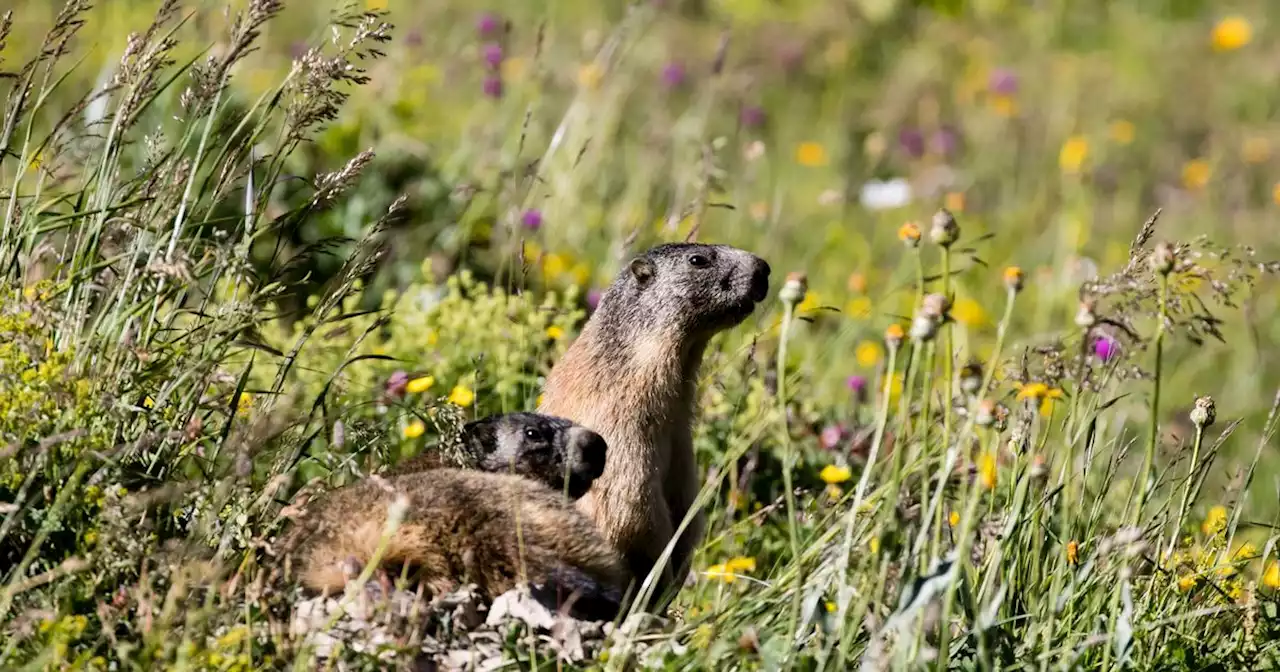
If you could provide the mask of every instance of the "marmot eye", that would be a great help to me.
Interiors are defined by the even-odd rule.
[[[539,432],[535,429],[531,428],[524,429],[524,435],[526,439],[531,440],[539,440],[541,437]]]
[[[689,257],[688,262],[695,267],[704,267],[710,264],[710,260],[706,256],[699,254],[694,254]]]

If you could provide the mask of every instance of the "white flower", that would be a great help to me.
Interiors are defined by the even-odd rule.
[[[906,205],[911,201],[912,195],[911,184],[904,178],[899,177],[885,181],[871,180],[863,184],[860,194],[860,201],[863,207],[873,210],[883,210],[901,207]]]

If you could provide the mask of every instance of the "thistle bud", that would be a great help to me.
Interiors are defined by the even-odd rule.
[[[943,247],[950,247],[959,238],[960,230],[958,224],[950,211],[945,208],[941,208],[932,216],[930,236],[932,242]]]
[[[948,319],[948,313],[951,306],[948,298],[944,295],[936,293],[932,293],[923,297],[922,304],[921,313],[930,318],[940,321]]]
[[[1175,255],[1172,246],[1166,242],[1160,242],[1154,249],[1149,261],[1152,271],[1161,276],[1167,275],[1173,270],[1175,263]]]
[[[784,285],[779,294],[780,300],[786,305],[793,306],[803,301],[807,292],[807,276],[802,272],[793,272],[788,274]]]
[[[1211,397],[1207,396],[1201,396],[1196,399],[1194,406],[1190,413],[1190,420],[1196,428],[1202,430],[1213,425],[1216,419],[1216,408],[1215,403]]]

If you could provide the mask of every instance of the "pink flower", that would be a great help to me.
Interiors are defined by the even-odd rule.
[[[400,398],[404,396],[409,378],[407,373],[402,370],[398,370],[391,374],[385,383],[385,391],[388,396],[394,399]]]
[[[836,424],[832,424],[824,428],[820,435],[820,445],[827,450],[832,450],[838,448],[846,436],[845,430],[843,426]]]
[[[1120,345],[1118,341],[1110,336],[1103,335],[1094,340],[1093,347],[1094,353],[1101,361],[1105,362],[1109,361],[1119,353]]]

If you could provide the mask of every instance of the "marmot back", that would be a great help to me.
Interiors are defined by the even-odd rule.
[[[681,243],[656,246],[633,259],[608,288],[582,332],[549,374],[539,411],[571,420],[602,434],[609,447],[604,472],[578,502],[579,508],[593,519],[603,535],[625,555],[638,581],[649,572],[694,502],[701,483],[693,456],[691,423],[695,412],[697,376],[706,346],[713,336],[744,321],[768,294],[769,264],[751,253],[730,246]],[[674,547],[671,561],[661,574],[660,590],[688,573],[692,554],[703,534],[703,515],[698,510]]]

